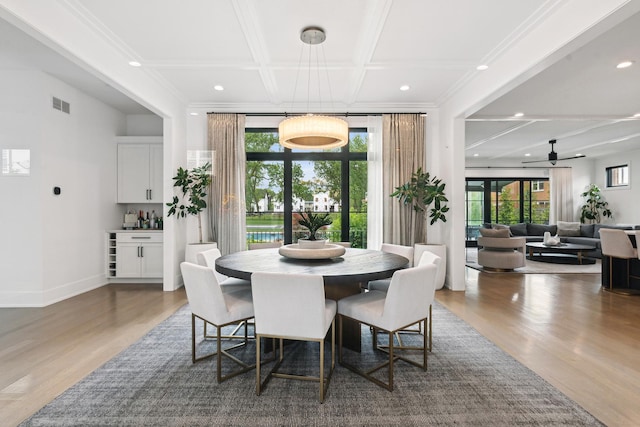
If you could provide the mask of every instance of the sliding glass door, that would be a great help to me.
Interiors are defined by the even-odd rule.
[[[467,246],[475,246],[479,231],[484,223],[498,223],[508,225],[519,223],[527,223],[548,224],[550,207],[549,202],[549,180],[537,178],[533,179],[493,179],[471,178],[466,180],[466,234]]]

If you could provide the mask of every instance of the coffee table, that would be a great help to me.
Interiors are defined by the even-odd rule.
[[[585,260],[583,257],[583,253],[595,250],[595,246],[591,245],[568,243],[562,243],[558,245],[549,246],[541,242],[531,242],[526,244],[526,247],[529,253],[529,260],[548,262],[559,262],[559,257],[547,256],[543,256],[544,253],[554,253],[566,255],[575,255],[579,264],[587,263],[594,263],[589,260]],[[537,256],[533,255],[537,252]]]

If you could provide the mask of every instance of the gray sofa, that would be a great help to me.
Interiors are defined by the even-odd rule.
[[[508,228],[512,237],[525,237],[527,242],[542,242],[544,233],[547,231],[554,237],[557,233],[560,238],[561,242],[569,243],[593,245],[596,249],[587,253],[586,256],[594,258],[602,258],[599,229],[604,228],[610,228],[628,230],[640,229],[640,225],[620,225],[598,224],[580,224],[579,233],[575,230],[571,232],[559,231],[557,225],[551,225],[523,223],[509,225],[495,224],[484,224],[483,228]]]

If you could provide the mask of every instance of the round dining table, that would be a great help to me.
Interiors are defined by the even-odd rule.
[[[346,248],[345,253],[338,257],[323,259],[301,259],[291,258],[280,255],[278,248],[269,248],[232,253],[218,258],[215,263],[217,271],[227,276],[249,280],[254,272],[274,272],[296,274],[315,274],[320,275],[324,278],[325,297],[336,301],[344,297],[360,293],[362,288],[368,281],[391,277],[395,271],[408,267],[410,261],[399,255],[375,250],[351,248]],[[354,322],[348,322],[346,318],[343,327],[343,343],[346,347],[360,351],[360,325]]]

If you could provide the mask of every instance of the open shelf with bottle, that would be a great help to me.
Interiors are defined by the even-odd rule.
[[[107,263],[106,276],[109,278],[116,278],[116,262],[117,248],[116,239],[117,235],[113,232],[108,232],[106,241],[107,243]]]

